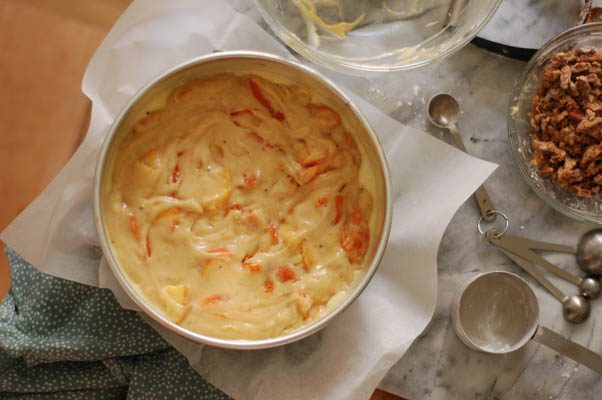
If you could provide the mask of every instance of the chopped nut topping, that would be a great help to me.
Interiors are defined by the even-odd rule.
[[[582,197],[591,197],[599,194],[602,186],[602,51],[586,48],[555,54],[550,62],[544,69],[541,86],[531,100],[530,124],[533,131],[532,143],[534,151],[534,156],[531,164],[539,168],[540,173],[570,192]]]

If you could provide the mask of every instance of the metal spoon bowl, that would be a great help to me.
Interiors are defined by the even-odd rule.
[[[579,241],[576,251],[577,263],[584,272],[598,276],[602,276],[602,229],[595,229],[586,233]]]
[[[457,123],[460,110],[459,105],[453,96],[443,93],[434,95],[429,101],[428,106],[428,117],[431,123],[438,127],[445,129],[449,129]]]

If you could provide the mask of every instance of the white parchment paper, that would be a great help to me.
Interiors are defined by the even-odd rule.
[[[445,228],[458,208],[496,167],[492,164],[475,159],[415,129],[401,125],[351,93],[352,98],[373,126],[385,149],[393,181],[394,215],[390,241],[380,267],[371,283],[354,304],[324,330],[302,341],[276,349],[244,352],[205,347],[179,337],[149,321],[169,342],[186,356],[194,368],[216,386],[237,399],[367,399],[391,366],[398,360],[431,319],[437,296],[437,250]],[[123,291],[101,257],[92,214],[92,189],[94,170],[100,146],[114,118],[130,97],[140,88],[161,72],[188,59],[217,50],[258,50],[293,58],[285,48],[251,19],[233,10],[227,3],[195,0],[153,1],[138,0],[132,4],[115,25],[90,62],[83,81],[83,90],[93,103],[91,123],[86,138],[71,160],[40,196],[1,234],[0,238],[32,264],[45,273],[91,285],[111,288],[124,308],[137,308]]]

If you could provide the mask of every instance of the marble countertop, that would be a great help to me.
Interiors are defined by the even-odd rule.
[[[587,399],[602,398],[602,380],[598,374],[532,341],[520,350],[504,356],[490,355],[469,350],[458,340],[450,323],[450,302],[458,286],[479,272],[498,270],[512,271],[524,277],[533,287],[540,302],[540,320],[541,324],[595,351],[602,353],[602,335],[596,335],[602,322],[602,300],[593,301],[591,318],[582,325],[573,325],[563,321],[560,304],[506,257],[482,239],[475,228],[480,213],[473,200],[469,200],[458,211],[449,225],[440,245],[438,256],[438,303],[433,319],[404,356],[390,371],[380,385],[383,389],[413,400],[428,399]],[[557,243],[574,244],[579,236],[595,226],[569,219],[546,205],[529,187],[520,174],[509,148],[506,125],[507,106],[514,82],[525,67],[525,63],[505,58],[470,45],[442,62],[416,70],[373,78],[348,77],[311,65],[328,76],[345,85],[395,119],[448,141],[448,134],[429,125],[426,115],[426,104],[432,95],[439,92],[451,93],[458,99],[462,110],[459,127],[469,152],[475,156],[499,164],[498,170],[484,183],[496,208],[507,213],[510,219],[509,233]],[[573,255],[548,255],[548,259],[569,270],[579,274]],[[232,2],[249,14],[255,11],[244,8],[245,0]],[[556,281],[566,292],[573,293],[576,289]]]
[[[602,398],[602,380],[598,374],[544,347],[532,342],[522,349],[505,356],[488,355],[470,350],[459,341],[450,323],[450,304],[457,287],[471,276],[483,271],[508,270],[523,276],[534,288],[540,303],[542,324],[602,354],[602,335],[596,335],[602,322],[602,300],[593,301],[591,318],[583,325],[571,325],[562,319],[560,304],[501,253],[481,239],[476,229],[479,212],[475,203],[470,199],[464,204],[451,221],[441,243],[438,256],[439,297],[436,312],[430,324],[405,355],[391,370],[380,386],[384,389],[411,399],[587,399]],[[458,124],[469,153],[496,163],[500,166],[485,184],[496,208],[507,213],[510,218],[510,234],[558,243],[573,244],[585,232],[594,226],[572,220],[551,209],[530,189],[520,174],[509,148],[506,126],[506,111],[512,86],[526,64],[499,56],[469,45],[454,56],[436,65],[397,75],[374,79],[344,78],[360,95],[400,122],[419,128],[444,139],[448,136],[428,124],[424,105],[435,92],[447,92],[457,97],[463,111]],[[551,254],[548,259],[574,272],[579,273],[573,256]],[[571,294],[576,288],[559,284]]]
[[[451,299],[460,284],[479,271],[508,270],[523,276],[534,288],[540,303],[542,324],[597,352],[602,352],[602,335],[595,335],[602,318],[600,300],[592,302],[592,317],[582,325],[572,325],[562,319],[560,304],[502,254],[481,239],[475,225],[479,215],[478,207],[469,200],[455,215],[444,236],[438,253],[439,295],[437,308],[432,322],[399,362],[391,370],[380,386],[385,389],[412,399],[593,399],[602,397],[602,380],[598,374],[535,343],[506,356],[487,355],[469,350],[457,338],[450,324],[449,316]],[[426,120],[424,103],[434,93],[442,91],[454,94],[459,99],[463,112],[459,122],[461,132],[470,154],[499,164],[498,169],[485,184],[496,207],[510,215],[510,234],[559,243],[572,244],[593,225],[574,221],[551,209],[529,188],[516,167],[508,144],[506,126],[506,109],[513,83],[526,64],[497,56],[469,45],[442,63],[400,76],[395,86],[384,83],[388,79],[368,81],[362,94],[399,121],[439,135],[440,131],[429,126]],[[568,270],[579,273],[573,256],[551,255],[547,258]],[[575,291],[574,287],[562,285],[569,294]],[[400,82],[413,82],[409,86]]]

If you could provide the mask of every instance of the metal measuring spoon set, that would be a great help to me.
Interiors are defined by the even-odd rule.
[[[530,339],[545,345],[602,374],[602,356],[538,324],[539,310],[536,296],[528,284],[517,275],[502,270],[478,275],[463,285],[458,291],[452,305],[452,322],[459,339],[472,349],[493,354],[505,354],[522,348]],[[600,296],[600,277],[602,273],[602,228],[585,233],[576,246],[567,246],[522,238],[506,234],[509,224],[508,216],[495,209],[484,187],[480,186],[473,194],[481,212],[477,225],[478,230],[490,244],[494,245],[529,274],[562,303],[563,315],[566,320],[573,323],[580,323],[586,320],[591,310],[590,301]],[[432,124],[450,131],[457,147],[467,152],[456,125],[460,108],[456,100],[448,94],[439,94],[432,97],[428,104],[428,117]],[[534,250],[575,254],[578,265],[588,275],[581,277],[560,268],[537,254]],[[567,295],[549,280],[537,266],[577,286],[579,294]],[[498,216],[503,217],[503,229],[492,228],[485,230],[484,225],[495,221]]]
[[[580,323],[586,320],[591,311],[590,300],[597,298],[600,294],[600,282],[599,277],[602,273],[602,230],[595,230],[588,233],[580,240],[579,245],[575,247],[537,241],[513,236],[506,234],[509,224],[508,217],[502,212],[495,210],[492,201],[482,185],[473,193],[482,215],[477,224],[477,228],[490,244],[494,245],[528,273],[562,303],[563,316],[568,321],[574,323]],[[457,147],[462,151],[467,152],[456,124],[459,113],[459,106],[457,102],[450,94],[437,94],[430,99],[428,105],[428,118],[436,126],[449,130]],[[549,251],[576,254],[579,266],[589,275],[583,277],[576,276],[551,263],[537,254],[533,250]],[[537,264],[549,272],[577,286],[580,294],[572,295],[566,295],[543,274],[536,266]],[[504,221],[504,227],[500,230],[493,228],[485,231],[483,223],[495,221],[499,215]]]

